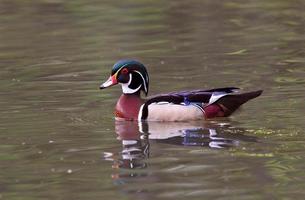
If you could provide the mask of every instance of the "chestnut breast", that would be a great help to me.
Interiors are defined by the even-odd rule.
[[[115,109],[115,114],[116,118],[122,118],[126,120],[137,120],[138,115],[141,105],[145,102],[137,95],[132,95],[122,94],[117,103]]]

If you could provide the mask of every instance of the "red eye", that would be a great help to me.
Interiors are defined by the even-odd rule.
[[[128,69],[124,68],[124,70],[123,68],[121,73],[123,74],[127,74],[128,73]]]

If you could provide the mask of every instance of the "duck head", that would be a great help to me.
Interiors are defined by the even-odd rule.
[[[144,65],[141,63],[137,61],[133,60],[121,60],[116,63],[113,66],[110,77],[107,81],[100,85],[100,89],[104,89],[112,86],[117,84],[121,84],[123,93],[126,94],[139,94],[142,90],[147,97],[149,85],[149,79],[147,71]]]

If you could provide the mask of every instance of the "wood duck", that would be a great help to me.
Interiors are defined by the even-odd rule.
[[[149,78],[147,70],[143,64],[135,60],[119,60],[113,67],[109,79],[104,83],[100,85],[100,89],[104,89],[117,84],[121,84],[123,93],[120,97],[115,108],[115,115],[116,119],[133,120],[144,121],[142,120],[153,121],[182,121],[203,120],[218,117],[225,117],[229,116],[243,104],[249,100],[259,96],[263,91],[261,90],[242,93],[239,92],[239,88],[234,87],[230,87],[202,90],[203,89],[186,91],[174,92],[156,95],[146,99],[141,99],[141,91],[147,96],[149,88]]]

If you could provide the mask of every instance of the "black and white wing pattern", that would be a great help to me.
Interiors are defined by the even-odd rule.
[[[252,92],[242,93],[239,92],[239,88],[233,87],[227,87],[223,88],[219,88],[204,90],[196,90],[173,92],[165,94],[161,94],[153,96],[147,99],[145,103],[142,107],[139,120],[145,120],[148,115],[148,107],[150,104],[163,102],[175,104],[184,104],[186,105],[192,103],[202,103],[204,107],[216,103],[220,104],[226,108],[225,116],[229,116],[233,112],[241,105],[249,100],[258,96],[262,93],[262,90]]]

